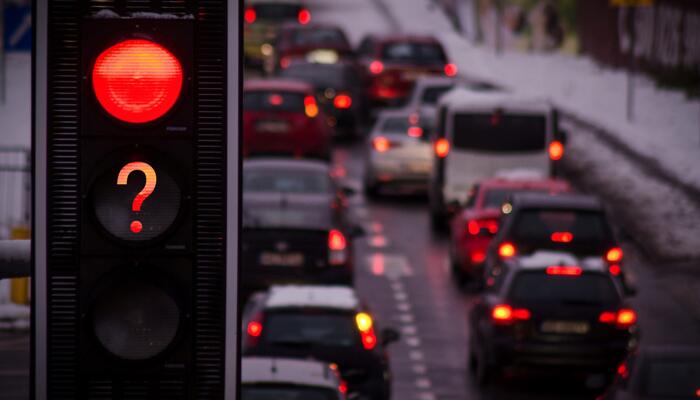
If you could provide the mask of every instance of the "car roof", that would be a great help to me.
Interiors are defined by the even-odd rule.
[[[521,94],[497,90],[480,90],[464,86],[458,85],[441,96],[437,106],[449,108],[452,112],[490,111],[493,109],[502,109],[506,111],[536,112],[547,113],[551,111],[551,104],[544,97]]]
[[[482,190],[497,188],[528,189],[546,189],[550,188],[559,190],[570,189],[570,184],[565,180],[551,178],[537,179],[527,177],[523,177],[523,179],[503,178],[490,178],[479,182],[479,189]]]
[[[269,290],[265,303],[265,309],[278,308],[303,307],[336,309],[353,311],[358,309],[360,303],[353,289],[348,287],[336,286],[308,285],[284,285],[282,286],[272,286]]]
[[[316,170],[320,172],[330,173],[330,166],[325,162],[320,160],[302,159],[279,158],[271,157],[263,157],[259,158],[248,158],[243,161],[243,169],[282,169],[286,170],[291,169]]]
[[[260,90],[279,91],[288,91],[309,92],[313,91],[313,86],[306,82],[300,80],[290,79],[272,78],[270,79],[252,79],[244,81],[244,91]]]
[[[434,36],[430,35],[408,34],[399,34],[393,33],[391,34],[381,35],[375,34],[369,35],[375,40],[383,43],[398,42],[409,42],[430,43],[441,44]]]
[[[582,268],[582,270],[592,272],[606,272],[607,265],[601,256],[589,256],[581,257],[565,251],[538,250],[530,254],[516,256],[510,261],[518,266],[520,270],[531,270],[533,271],[542,270],[550,266],[577,266]]]
[[[327,363],[311,360],[292,359],[265,357],[242,357],[241,380],[242,384],[253,384],[257,383],[264,384],[287,384],[322,387],[337,390],[338,384],[338,378],[335,371]]]
[[[346,58],[339,58],[334,62],[327,62],[329,63],[311,61],[305,58],[305,56],[291,56],[290,59],[290,66],[309,66],[307,65],[322,66],[328,68],[344,69],[348,69],[353,67],[353,62]],[[280,76],[279,79],[287,79],[286,77]]]
[[[577,209],[587,211],[603,211],[603,205],[597,197],[589,195],[568,193],[564,193],[553,195],[548,193],[536,192],[524,192],[522,193],[517,193],[512,196],[511,202],[514,207],[523,208],[548,208]]]

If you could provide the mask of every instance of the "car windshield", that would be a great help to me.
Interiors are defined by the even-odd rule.
[[[700,362],[687,360],[674,361],[670,360],[652,360],[646,368],[642,382],[646,383],[642,394],[651,398],[687,399],[697,397],[696,392],[700,387]]]
[[[512,238],[519,243],[527,245],[537,245],[562,243],[568,245],[584,244],[588,245],[607,244],[612,240],[610,230],[603,213],[595,211],[544,209],[526,209],[519,212],[512,231]]]
[[[322,171],[314,171],[297,169],[245,168],[243,176],[243,189],[245,193],[268,192],[300,193],[305,194],[318,194],[329,193],[331,186],[330,177]]]
[[[475,113],[459,113],[454,117],[453,140],[454,147],[458,149],[503,153],[516,152],[526,152],[543,151],[545,147],[547,127],[547,118],[542,115],[489,114]]]
[[[337,394],[332,390],[325,388],[307,386],[276,384],[274,385],[248,384],[243,383],[241,389],[242,400],[338,400]]]
[[[446,63],[446,57],[441,46],[437,44],[431,43],[405,42],[398,42],[385,45],[382,49],[381,57],[383,61],[392,62],[405,62],[419,64],[427,64]]]
[[[297,92],[271,91],[245,91],[243,98],[243,107],[244,111],[279,111],[300,113],[304,113],[304,94]]]
[[[319,311],[309,311],[296,310],[287,312],[272,312],[265,317],[262,339],[266,344],[277,345],[301,346],[316,345],[346,347],[352,347],[359,344],[359,334],[351,313],[335,313]]]
[[[293,21],[297,19],[298,14],[301,8],[299,5],[279,3],[274,4],[257,4],[253,6],[257,19],[273,22]]]
[[[342,32],[336,29],[321,29],[317,28],[315,29],[301,29],[294,32],[292,36],[292,44],[299,46],[349,46],[346,38]]]
[[[504,188],[495,188],[491,189],[487,189],[484,194],[483,204],[482,208],[500,208],[506,200],[507,200],[512,196],[518,193],[545,192],[545,189],[526,189]]]
[[[421,99],[421,103],[425,105],[435,105],[439,99],[442,94],[443,94],[452,88],[449,84],[444,86],[432,86],[425,88],[422,94]]]
[[[338,65],[326,64],[300,63],[290,65],[290,66],[280,72],[280,77],[299,79],[311,83],[317,88],[343,88],[352,86],[354,82],[359,82],[359,78],[354,80],[349,70]]]
[[[601,274],[585,274],[578,276],[563,276],[551,275],[538,271],[519,272],[515,277],[510,290],[509,297],[512,301],[526,303],[531,302],[562,303],[572,305],[578,304],[589,305],[601,305],[616,304],[619,300],[619,296],[609,276]]]

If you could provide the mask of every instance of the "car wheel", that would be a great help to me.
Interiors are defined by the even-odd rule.
[[[497,372],[497,367],[492,365],[487,362],[485,353],[482,351],[475,354],[475,367],[473,371],[475,381],[479,387],[486,387],[495,379]]]

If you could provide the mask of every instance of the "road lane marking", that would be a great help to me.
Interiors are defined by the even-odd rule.
[[[427,373],[427,368],[424,364],[414,363],[412,367],[413,372],[417,375],[423,375]]]
[[[399,291],[395,291],[394,293],[394,297],[397,302],[403,302],[407,301],[408,296],[407,295],[405,292]]]
[[[423,353],[419,350],[414,350],[409,352],[409,358],[414,361],[421,361],[425,358],[424,357]]]
[[[400,311],[405,312],[409,312],[411,308],[410,304],[406,302],[399,302],[401,303],[397,303],[397,309]]]
[[[366,257],[366,262],[370,272],[371,273],[376,276],[385,276],[391,281],[396,282],[400,277],[412,275],[412,271],[406,257],[401,254],[394,254],[379,252],[375,252]]]
[[[382,248],[387,247],[388,243],[387,238],[383,235],[379,234],[375,234],[377,235],[373,235],[369,240],[369,243],[370,247],[377,248]]]
[[[413,336],[405,338],[405,341],[408,345],[412,347],[416,347],[420,346],[420,339],[414,336]]]
[[[421,400],[436,400],[436,396],[431,392],[423,392],[418,395],[418,399]]]
[[[403,313],[405,314],[400,314],[398,317],[401,321],[408,324],[408,323],[412,323],[414,322],[414,318],[412,314],[408,313]]]
[[[431,388],[432,384],[430,380],[426,378],[418,378],[417,380],[416,378],[415,384],[418,388],[423,389],[427,389]]]

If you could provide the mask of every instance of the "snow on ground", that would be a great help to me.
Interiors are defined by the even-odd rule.
[[[6,94],[5,103],[0,105],[0,147],[16,147],[29,148],[31,141],[31,55],[27,53],[7,53],[6,58]]]

